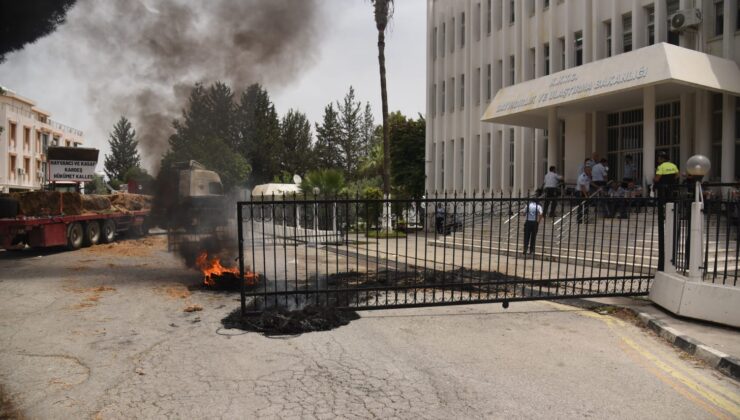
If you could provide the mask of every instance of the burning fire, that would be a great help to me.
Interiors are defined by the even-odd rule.
[[[215,277],[220,277],[226,274],[231,274],[234,278],[238,278],[239,274],[239,269],[236,267],[225,267],[220,263],[220,258],[216,257],[209,259],[207,251],[202,251],[196,259],[196,266],[200,269],[204,276],[204,284],[211,286],[215,286]],[[244,275],[244,279],[247,286],[253,286],[257,281],[257,275],[247,269]]]

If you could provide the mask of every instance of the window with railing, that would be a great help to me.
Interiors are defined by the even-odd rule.
[[[9,126],[9,144],[11,148],[15,148],[17,132],[17,127],[16,123],[10,121]]]
[[[622,16],[623,40],[623,52],[627,52],[632,51],[632,17],[630,12]]]
[[[717,180],[721,179],[722,147],[722,131],[723,109],[723,95],[719,93],[713,93],[711,99],[711,140],[712,148],[710,160],[711,162],[711,168],[710,179]]]
[[[653,45],[655,42],[655,10],[653,5],[645,7],[645,12],[647,19],[647,24],[646,28],[647,34],[647,45]]]
[[[465,75],[461,73],[460,78],[460,110],[464,110],[465,104]]]
[[[549,43],[545,43],[543,47],[544,61],[544,74],[549,76],[550,72],[550,47]]]
[[[605,47],[606,57],[611,57],[612,55],[612,32],[611,21],[606,21],[605,23],[604,21],[605,41]]]
[[[655,129],[656,141],[656,154],[661,151],[666,152],[671,162],[680,163],[680,102],[675,102],[660,104],[656,106],[656,125]]]
[[[465,17],[465,13],[463,11],[460,16],[460,48],[464,48],[466,39],[465,37],[466,23]]]
[[[578,31],[574,33],[574,60],[575,66],[579,66],[583,64],[583,31]]]
[[[481,80],[481,68],[477,66],[476,73],[476,77],[474,81],[475,83],[474,89],[475,93],[475,97],[476,105],[480,105],[480,101],[481,95],[480,96]]]
[[[28,127],[24,126],[23,131],[23,148],[26,152],[30,151],[30,145],[31,147],[30,138],[30,134],[31,130],[30,127]]]
[[[631,156],[632,162],[636,169],[635,180],[642,180],[643,144],[643,114],[642,109],[635,109],[626,111],[607,114],[607,158],[612,176],[615,179],[621,180],[624,175],[624,166],[627,156]]]
[[[714,34],[715,36],[719,36],[723,35],[724,27],[724,0],[714,0]]]

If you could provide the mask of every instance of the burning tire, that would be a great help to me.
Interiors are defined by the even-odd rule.
[[[72,250],[77,250],[82,246],[83,242],[84,234],[82,224],[75,222],[68,225],[67,232],[67,249]]]
[[[95,245],[99,242],[101,235],[101,229],[100,224],[96,221],[91,221],[85,224],[85,228],[84,243],[86,246]]]
[[[100,241],[103,243],[110,243],[115,240],[116,232],[116,228],[115,223],[112,219],[107,219],[103,221],[101,230],[100,235]]]

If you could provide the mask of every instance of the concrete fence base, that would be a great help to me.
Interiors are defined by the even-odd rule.
[[[656,304],[677,315],[713,322],[740,328],[740,287],[726,286],[698,281],[673,273],[657,272],[651,288],[649,298]]]

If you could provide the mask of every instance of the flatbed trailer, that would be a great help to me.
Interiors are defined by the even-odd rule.
[[[148,232],[148,226],[149,210],[102,213],[89,213],[78,215],[67,215],[40,217],[28,217],[22,216],[0,219],[0,249],[16,249],[21,246],[27,245],[33,248],[62,247],[73,250],[99,243],[106,243],[113,242],[118,234],[128,232],[141,237]]]

